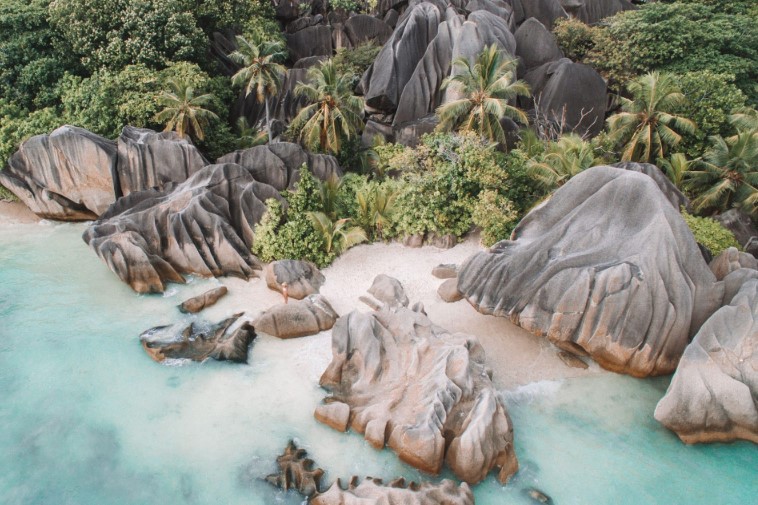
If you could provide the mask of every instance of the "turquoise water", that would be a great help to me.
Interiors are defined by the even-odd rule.
[[[293,493],[280,493],[260,480],[274,469],[274,459],[292,437],[333,477],[360,475],[420,478],[418,473],[399,462],[390,451],[374,451],[358,435],[337,433],[314,422],[311,412],[324,395],[316,383],[328,360],[328,335],[285,341],[259,337],[252,347],[249,366],[210,362],[177,366],[158,365],[146,356],[137,339],[143,329],[185,318],[174,307],[182,300],[219,282],[201,279],[170,290],[166,295],[138,296],[116,278],[80,239],[82,225],[38,225],[0,226],[0,504],[298,504],[303,500]],[[687,447],[652,419],[652,410],[667,386],[667,379],[646,381],[610,375],[586,379],[538,383],[504,394],[515,425],[517,450],[523,468],[505,488],[492,478],[474,488],[478,504],[529,503],[523,488],[535,487],[551,496],[555,504],[753,504],[758,496],[758,448],[747,443]]]

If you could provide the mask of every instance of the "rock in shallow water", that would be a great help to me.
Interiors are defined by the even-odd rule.
[[[678,435],[685,443],[719,442],[743,439],[758,443],[758,280],[750,279],[744,283],[730,304],[719,309],[702,327],[686,350],[666,394],[656,407],[655,418]]]
[[[236,314],[218,323],[211,325],[177,323],[173,325],[154,327],[140,334],[140,340],[146,352],[156,361],[161,362],[167,359],[189,359],[195,361],[203,361],[209,357],[220,361],[225,360],[243,363],[247,362],[248,350],[250,344],[256,336],[254,329],[250,321],[241,314]]]
[[[474,499],[472,491],[466,483],[457,484],[451,480],[445,479],[438,483],[424,482],[420,484],[413,482],[406,484],[405,480],[401,478],[384,485],[382,480],[368,477],[358,484],[358,480],[355,476],[351,481],[347,490],[343,490],[339,479],[324,493],[316,496],[311,500],[310,505],[365,505],[372,504],[395,505],[474,505]]]
[[[268,475],[265,480],[271,484],[284,490],[294,489],[303,496],[309,497],[319,492],[320,488],[320,481],[325,472],[320,468],[313,469],[314,463],[312,459],[307,458],[307,452],[303,449],[297,447],[293,441],[289,441],[284,453],[277,458],[277,464],[279,468],[278,473]]]
[[[179,310],[184,313],[195,313],[199,312],[205,308],[214,305],[219,299],[227,294],[228,290],[226,286],[220,286],[222,287],[215,288],[195,297],[190,298],[179,305]]]
[[[546,336],[558,346],[571,350],[574,343],[587,351],[594,360],[610,370],[641,376],[668,374],[674,370],[691,336],[722,302],[723,289],[706,265],[686,224],[649,176],[612,167],[594,167],[573,178],[546,202],[528,214],[513,232],[512,241],[501,241],[489,251],[475,254],[460,268],[458,288],[479,312],[507,317],[532,333]]]

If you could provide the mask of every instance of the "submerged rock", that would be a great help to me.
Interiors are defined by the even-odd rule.
[[[256,319],[255,326],[258,330],[269,335],[284,339],[313,335],[332,328],[338,316],[327,300],[321,295],[310,295],[303,300],[277,305],[268,310]]]
[[[730,304],[719,309],[702,327],[686,350],[674,375],[668,390],[655,409],[655,418],[665,426],[676,433],[684,443],[720,442],[742,439],[758,443],[758,279],[750,279],[744,283]]]
[[[412,482],[408,484],[401,478],[384,485],[381,479],[368,477],[359,483],[357,477],[353,477],[347,489],[343,490],[339,479],[324,493],[316,496],[311,500],[310,505],[346,505],[373,504],[396,505],[474,505],[474,498],[471,489],[465,482],[459,485],[450,480],[445,479],[438,483],[423,482],[419,484]]]
[[[325,281],[325,277],[313,263],[307,261],[295,260],[278,260],[270,263],[264,267],[264,276],[268,287],[281,293],[283,290],[283,284],[286,283],[287,287],[288,297],[296,299],[302,299],[309,295],[317,294]]]
[[[203,361],[209,357],[220,361],[225,360],[243,363],[247,363],[248,349],[250,344],[256,336],[254,329],[250,321],[241,314],[236,314],[216,324],[208,326],[191,323],[178,323],[168,326],[160,326],[149,329],[140,335],[140,340],[145,350],[152,359],[159,362],[169,359],[189,359],[195,361]]]
[[[205,308],[214,305],[219,299],[227,294],[228,290],[226,286],[220,286],[222,287],[215,288],[195,297],[190,298],[179,305],[179,310],[184,313],[195,313],[199,312]]]
[[[488,251],[475,254],[459,269],[458,288],[479,312],[506,317],[534,334],[545,335],[556,345],[570,351],[578,345],[604,368],[637,376],[660,375],[673,372],[690,338],[721,303],[723,289],[705,263],[686,223],[651,178],[640,173],[601,166],[586,170],[555,192],[547,202],[531,211],[514,230],[511,240],[501,241]]]
[[[484,366],[484,351],[475,337],[450,333],[432,323],[424,314],[396,305],[368,314],[355,311],[339,319],[332,330],[332,360],[319,383],[332,394],[329,401],[316,409],[315,418],[338,420],[337,409],[348,410],[349,427],[363,435],[373,447],[382,448],[387,444],[405,462],[428,473],[438,474],[445,462],[458,478],[469,483],[480,482],[492,469],[499,468],[499,480],[504,483],[516,470],[518,465],[513,447],[513,429],[502,400],[495,389]]]
[[[208,165],[180,185],[170,185],[162,191],[150,190],[134,193],[120,199],[96,222],[85,231],[83,238],[119,277],[136,291],[142,293],[163,291],[167,282],[183,282],[182,273],[210,276],[232,275],[244,278],[250,278],[261,266],[251,252],[253,240],[253,228],[266,212],[265,201],[271,198],[282,199],[278,191],[271,186],[256,181],[247,169],[233,164]]]
[[[271,484],[284,490],[294,489],[303,496],[309,497],[319,492],[320,488],[320,481],[325,472],[320,468],[313,469],[314,461],[307,457],[307,452],[303,449],[297,447],[294,442],[290,440],[283,454],[277,457],[278,473],[268,475],[265,480]]]
[[[37,135],[23,142],[17,152],[12,155],[6,168],[0,171],[0,183],[15,194],[27,207],[40,217],[68,221],[92,220],[98,217],[115,201],[114,180],[117,162],[117,152],[116,143],[81,128],[66,125],[55,130],[49,135]]]

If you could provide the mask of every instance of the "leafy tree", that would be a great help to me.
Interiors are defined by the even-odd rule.
[[[248,120],[244,117],[239,117],[236,123],[237,132],[239,136],[237,143],[237,149],[247,149],[259,145],[265,144],[268,140],[268,134],[264,131],[259,131],[249,125]]]
[[[622,160],[648,162],[665,156],[667,148],[674,147],[682,140],[682,133],[693,133],[696,125],[689,119],[675,114],[674,111],[685,102],[685,98],[678,89],[674,75],[652,72],[632,80],[627,87],[633,99],[621,97],[621,111],[607,119],[611,138],[622,146]]]
[[[316,66],[310,68],[307,73],[307,81],[298,83],[295,89],[295,94],[304,97],[310,104],[302,108],[289,127],[295,132],[299,132],[299,137],[305,146],[312,149],[317,148],[323,152],[339,153],[343,140],[352,138],[362,127],[363,99],[352,94],[353,75],[338,75],[333,60],[329,59]]]
[[[558,141],[550,143],[546,154],[538,158],[530,160],[527,164],[528,173],[547,189],[551,190],[562,185],[575,175],[597,163],[595,152],[591,143],[584,140],[576,134],[568,134],[562,136]]]
[[[447,78],[442,84],[442,88],[456,87],[464,97],[444,104],[437,109],[437,114],[440,118],[439,131],[447,131],[459,128],[476,132],[483,137],[493,141],[505,142],[505,134],[499,120],[505,116],[526,124],[528,120],[525,113],[516,107],[507,103],[518,96],[529,96],[528,86],[522,81],[513,81],[517,61],[506,57],[504,52],[494,44],[485,48],[477,57],[473,66],[466,57],[458,57],[453,64],[462,70]]]
[[[719,254],[730,247],[741,248],[738,242],[732,232],[724,227],[719,222],[712,218],[692,216],[683,210],[682,216],[693,234],[696,241],[704,246],[715,256]]]
[[[203,94],[195,97],[195,88],[183,80],[169,80],[170,91],[163,91],[156,99],[159,105],[165,107],[155,117],[156,121],[166,122],[165,131],[175,130],[180,137],[185,137],[185,133],[202,141],[205,137],[203,129],[207,124],[209,120],[219,118],[216,114],[205,108],[213,98],[211,94]]]
[[[595,44],[595,37],[594,28],[590,27],[580,20],[575,18],[560,18],[555,21],[553,30],[556,40],[564,55],[574,61],[582,61],[589,51],[592,50]]]
[[[0,167],[4,167],[7,159],[17,150],[22,142],[32,136],[49,133],[66,122],[55,108],[49,107],[30,112],[27,110],[0,98]]]
[[[270,126],[269,103],[268,98],[277,94],[281,83],[281,76],[286,73],[286,69],[280,62],[284,60],[286,56],[284,45],[279,41],[257,41],[249,42],[244,36],[236,36],[238,49],[228,56],[243,67],[232,77],[233,84],[245,86],[245,97],[254,92],[257,103],[265,103],[266,119],[266,127],[268,131],[269,141],[273,141]]]
[[[659,159],[657,164],[677,188],[684,189],[686,179],[695,161],[696,160],[688,160],[685,154],[680,153],[676,153],[671,155],[669,159]]]
[[[333,222],[324,212],[309,212],[308,216],[317,232],[323,237],[326,253],[331,254],[338,255],[351,247],[367,240],[367,236],[364,230],[357,226],[350,226],[351,220],[348,218],[339,219]]]
[[[481,240],[484,246],[489,247],[501,240],[507,239],[510,235],[518,221],[518,213],[512,201],[502,194],[492,189],[486,189],[479,194],[475,205],[472,212],[472,220],[475,225],[481,228],[482,233]]]

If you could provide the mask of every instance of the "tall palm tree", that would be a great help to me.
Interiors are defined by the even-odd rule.
[[[330,58],[308,70],[306,82],[299,82],[295,88],[295,94],[306,98],[310,105],[301,109],[291,124],[291,128],[299,133],[299,137],[306,147],[315,148],[334,153],[339,152],[342,140],[351,138],[362,127],[363,99],[352,94],[353,76],[347,74],[339,75],[333,62]]]
[[[508,57],[494,44],[483,49],[473,64],[465,57],[458,57],[453,64],[463,71],[444,80],[441,88],[457,87],[464,97],[439,106],[437,111],[440,121],[438,128],[443,131],[460,128],[477,132],[483,137],[498,142],[505,142],[505,134],[499,120],[505,116],[525,124],[529,123],[526,114],[516,107],[509,105],[508,101],[520,96],[529,96],[530,92],[527,84],[522,81],[514,81],[514,72],[517,66],[517,61]]]
[[[658,159],[658,165],[676,187],[682,190],[690,169],[693,167],[696,160],[688,160],[685,154],[680,153],[676,153],[671,155],[668,159]]]
[[[696,128],[694,122],[687,118],[673,114],[674,110],[685,102],[685,97],[680,91],[672,74],[653,72],[634,78],[629,84],[628,89],[633,99],[620,97],[622,111],[608,118],[607,122],[612,140],[623,146],[622,161],[651,162],[656,159],[665,157],[667,149],[678,145],[684,133],[693,133]]]
[[[326,253],[338,255],[344,251],[357,244],[367,240],[367,236],[364,230],[357,226],[350,226],[351,220],[347,218],[333,221],[325,214],[321,212],[308,212],[308,216],[316,230],[323,236],[326,246]]]
[[[258,145],[262,145],[266,143],[268,137],[265,131],[259,131],[255,128],[250,126],[246,118],[244,117],[239,117],[236,124],[239,135],[237,143],[240,149],[247,149]]]
[[[358,222],[365,227],[365,229],[373,234],[373,230],[376,230],[376,235],[379,239],[383,239],[383,232],[386,226],[390,224],[392,217],[396,210],[395,204],[398,194],[396,190],[386,186],[375,186],[373,187],[364,187],[356,193],[356,201],[358,205],[358,213],[359,217]]]
[[[560,137],[558,141],[550,143],[547,154],[543,156],[541,162],[536,159],[529,160],[527,167],[528,173],[547,189],[551,190],[562,185],[575,175],[592,166],[598,161],[592,144],[582,139],[578,134],[567,134]]]
[[[199,140],[204,140],[203,128],[207,125],[210,119],[219,119],[215,113],[205,108],[213,98],[213,94],[203,94],[195,97],[195,87],[182,80],[169,80],[168,84],[172,91],[164,91],[156,97],[158,104],[165,108],[156,114],[155,120],[159,122],[166,122],[165,131],[175,130],[183,139],[188,134]]]
[[[280,62],[286,58],[286,53],[283,43],[279,41],[248,41],[245,37],[237,35],[236,40],[238,48],[228,56],[243,67],[232,77],[233,84],[245,86],[245,97],[254,92],[257,103],[265,103],[266,125],[270,142],[272,138],[270,124],[269,97],[277,94],[281,83],[281,76],[286,73],[286,69]]]

